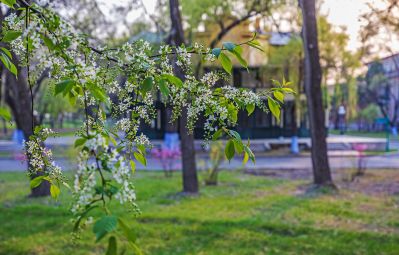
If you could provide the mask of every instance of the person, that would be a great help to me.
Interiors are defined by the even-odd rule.
[[[338,124],[341,136],[342,135],[343,135],[345,131],[346,125],[345,114],[346,116],[346,110],[344,105],[343,103],[339,106],[338,111]]]

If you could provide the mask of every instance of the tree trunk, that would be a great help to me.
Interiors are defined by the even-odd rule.
[[[182,152],[183,182],[183,192],[188,193],[198,193],[198,179],[197,175],[195,158],[194,135],[189,133],[187,126],[187,120],[186,122],[187,114],[187,108],[182,109],[182,114],[179,125],[180,125],[181,147]]]
[[[22,130],[25,140],[28,140],[33,133],[32,128],[31,101],[29,88],[27,83],[26,70],[19,68],[18,73],[18,80],[14,75],[7,71],[5,71],[5,100],[11,110],[18,129]],[[33,197],[47,196],[50,195],[50,185],[47,181],[43,181],[39,186],[31,190],[30,196]],[[32,179],[41,174],[31,176]],[[29,165],[29,158],[28,163]]]
[[[194,135],[189,133],[187,126],[187,110],[185,107],[182,111],[182,115],[179,121],[180,133],[181,140],[182,162],[183,192],[188,193],[198,193],[198,180],[197,175],[195,158]],[[171,28],[170,38],[171,44],[177,46],[181,45],[185,43],[180,10],[179,7],[179,0],[169,0],[170,14],[172,27]],[[175,66],[175,75],[184,80],[184,75],[182,71],[179,67]]]
[[[309,116],[312,146],[311,151],[312,164],[313,168],[314,182],[317,185],[322,185],[333,186],[328,159],[326,138],[325,115],[324,115],[322,98],[321,83],[322,73],[320,63],[318,43],[317,27],[315,5],[315,0],[299,0],[299,4],[302,10],[303,23],[302,32],[303,44],[305,55],[305,91],[307,96],[307,100]]]

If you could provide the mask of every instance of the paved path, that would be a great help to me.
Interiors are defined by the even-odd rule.
[[[276,170],[281,169],[311,169],[311,160],[309,156],[260,156],[256,158],[256,164],[248,163],[246,168],[251,170],[270,169]],[[380,169],[399,169],[399,153],[392,154],[375,156],[369,156],[364,159],[367,168]],[[353,156],[330,156],[330,164],[332,168],[352,168],[357,166],[357,158]],[[26,171],[26,163],[12,159],[0,159],[0,172],[9,171]],[[144,170],[161,170],[162,166],[158,159],[149,158],[147,168],[137,163],[137,169]],[[235,158],[230,162],[223,162],[222,167],[226,169],[235,169],[243,167],[240,158]],[[65,170],[72,170],[76,168],[76,163],[73,163],[65,159],[59,159],[55,161]],[[207,158],[198,158],[197,161],[200,168],[203,168]],[[176,160],[174,165],[178,168],[182,168],[180,162]]]
[[[256,164],[248,163],[246,167],[248,169],[304,169],[311,168],[311,161],[309,156],[264,156],[258,155]],[[356,152],[345,150],[334,150],[329,151],[330,159],[330,164],[332,168],[351,168],[357,166]],[[368,168],[399,168],[399,153],[385,155],[366,157],[365,161]],[[328,139],[329,144],[340,144],[346,146],[351,143],[383,143],[385,139],[348,136],[332,135]],[[26,171],[26,163],[9,158],[0,158],[0,171]],[[51,146],[68,146],[72,145],[74,141],[74,137],[60,137],[56,138],[49,138],[47,144]],[[158,159],[149,158],[147,167],[141,166],[137,164],[138,169],[157,170],[163,169]],[[259,139],[250,141],[253,147],[256,142],[258,145],[266,142],[270,144],[277,143],[290,143],[290,138],[282,139]],[[66,159],[59,159],[55,161],[65,170],[71,170],[76,168],[76,163],[70,162]],[[228,169],[234,169],[243,167],[239,158],[232,160],[229,165],[228,161],[221,166]],[[11,151],[15,150],[15,145],[10,141],[0,141],[0,151]],[[395,141],[391,143],[391,149],[399,149],[399,142]],[[204,165],[205,159],[198,159],[198,165]],[[174,164],[177,168],[181,168],[181,163],[177,160]],[[310,142],[309,138],[300,138],[304,142]],[[162,141],[155,141],[156,144]],[[195,141],[199,145],[200,141]]]
[[[337,150],[352,150],[351,145],[357,143],[362,143],[369,144],[373,147],[377,147],[380,149],[385,149],[386,139],[382,138],[361,137],[344,135],[329,135],[327,142],[330,149]],[[251,145],[256,149],[261,149],[261,147],[265,150],[269,149],[275,145],[288,145],[292,142],[290,138],[275,138],[271,139],[251,139]],[[64,137],[55,137],[57,138],[49,137],[46,142],[46,145],[51,147],[58,146],[72,146],[76,138],[77,137],[71,136]],[[15,146],[12,141],[4,140],[0,140],[0,151],[7,151],[14,150]],[[298,141],[299,143],[310,147],[311,143],[310,138],[299,138]],[[391,139],[391,148],[399,149],[399,143],[398,139]],[[197,148],[201,148],[202,140],[196,140],[195,143]],[[162,144],[162,140],[151,140],[154,145]]]

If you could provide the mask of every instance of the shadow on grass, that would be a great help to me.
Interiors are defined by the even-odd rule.
[[[305,226],[294,226],[287,224],[275,222],[264,222],[254,219],[248,219],[235,221],[215,220],[202,221],[193,219],[185,219],[174,217],[162,218],[148,217],[138,219],[143,228],[143,233],[147,233],[146,229],[158,226],[173,227],[174,231],[157,235],[157,238],[163,238],[164,244],[159,247],[148,250],[149,254],[199,254],[252,254],[288,254],[396,254],[399,250],[399,237],[372,233],[362,233],[328,229],[317,229]],[[180,235],[177,240],[173,235]],[[154,233],[148,232],[149,236]],[[208,253],[204,251],[213,251]]]

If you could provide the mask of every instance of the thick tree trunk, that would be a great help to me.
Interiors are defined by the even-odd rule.
[[[183,192],[188,193],[198,193],[198,181],[196,168],[195,155],[194,138],[193,134],[189,134],[187,127],[187,109],[183,108],[182,111],[182,115],[179,122],[181,142],[182,160],[182,164]],[[181,45],[185,43],[181,15],[179,7],[179,0],[169,0],[170,14],[172,26],[171,29],[170,38],[171,44],[177,46]],[[175,75],[182,79],[184,79],[183,71],[179,68],[175,66]]]
[[[18,79],[12,74],[5,70],[5,100],[11,110],[18,129],[22,130],[23,133],[26,140],[33,134],[32,129],[31,101],[29,88],[28,87],[25,69],[18,69]],[[30,196],[33,197],[47,196],[50,195],[50,186],[47,181],[43,181],[41,185],[31,190]],[[39,175],[34,175],[30,178],[34,178]],[[29,158],[28,163],[29,165]]]
[[[312,144],[311,153],[314,178],[314,183],[317,185],[333,185],[328,159],[326,138],[325,115],[324,115],[322,98],[321,83],[322,73],[320,64],[317,29],[315,5],[315,0],[299,0],[299,4],[302,10],[303,22],[302,34],[305,56],[305,91],[307,96],[307,100],[311,135]]]

